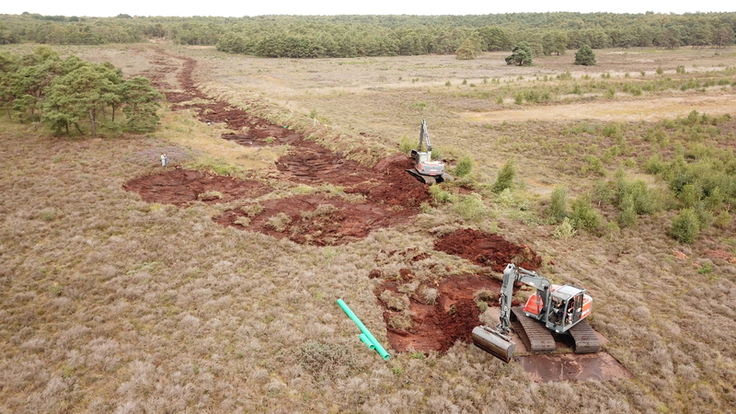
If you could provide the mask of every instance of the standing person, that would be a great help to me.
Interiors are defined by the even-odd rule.
[[[167,157],[165,153],[162,153],[160,159],[161,157],[161,163],[162,167],[165,167],[167,164]]]

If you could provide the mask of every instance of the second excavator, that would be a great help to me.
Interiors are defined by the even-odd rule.
[[[524,343],[528,351],[534,353],[555,352],[556,346],[554,335],[569,335],[575,343],[575,353],[594,353],[600,351],[600,343],[595,333],[585,319],[592,313],[592,299],[584,289],[569,284],[562,286],[551,284],[549,280],[535,272],[524,269],[513,264],[508,264],[504,271],[503,282],[499,299],[501,308],[500,312],[499,323],[495,329],[485,326],[479,326],[473,329],[472,336],[475,345],[507,363],[511,360],[516,350],[516,345],[510,338],[512,312],[520,324],[522,329],[517,332]],[[515,281],[536,288],[536,292],[529,297],[524,307],[511,308],[514,285]]]
[[[424,183],[430,185],[454,179],[450,174],[446,173],[444,163],[432,160],[432,149],[426,121],[422,120],[420,135],[419,144],[417,149],[412,149],[410,155],[414,162],[414,168],[405,170]]]

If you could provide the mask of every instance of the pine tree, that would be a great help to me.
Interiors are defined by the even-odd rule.
[[[512,50],[512,55],[506,57],[505,60],[508,66],[514,64],[520,66],[532,66],[532,53],[531,48],[527,42],[519,42]]]
[[[579,65],[592,66],[596,65],[596,61],[595,56],[590,46],[585,44],[575,53],[575,60],[574,64]]]

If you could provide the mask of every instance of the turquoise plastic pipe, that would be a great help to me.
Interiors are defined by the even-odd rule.
[[[369,349],[375,350],[384,360],[390,359],[390,355],[373,336],[359,319],[345,303],[342,299],[338,299],[337,303],[351,320],[357,325],[361,332],[359,339],[369,347]]]

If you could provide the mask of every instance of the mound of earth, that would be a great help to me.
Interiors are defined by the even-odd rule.
[[[364,194],[370,201],[393,206],[419,207],[422,203],[431,201],[431,197],[429,193],[428,186],[420,182],[404,170],[414,167],[411,159],[403,155],[394,155],[380,160],[373,169],[375,176],[380,180],[380,184],[363,190],[357,187],[353,190],[346,190],[346,192],[353,191]]]
[[[479,316],[481,312],[474,298],[477,292],[482,291],[499,292],[501,284],[498,280],[475,275],[453,276],[436,285],[429,283],[420,284],[410,295],[400,293],[409,291],[408,285],[394,280],[386,280],[376,289],[375,293],[384,308],[383,316],[386,324],[388,341],[393,349],[399,352],[423,352],[434,351],[445,352],[459,340],[463,342],[472,342],[471,333],[474,327],[480,325]]]
[[[436,240],[434,246],[436,250],[462,257],[478,265],[491,267],[495,272],[502,272],[508,263],[512,263],[529,270],[538,270],[542,264],[542,258],[527,246],[522,244],[518,245],[507,241],[499,235],[471,229],[459,229]]]
[[[487,276],[471,275],[454,275],[443,279],[415,280],[410,269],[401,269],[401,280],[396,280],[394,275],[390,275],[374,292],[384,309],[384,315],[390,344],[396,351],[446,351],[458,340],[470,343],[472,329],[480,324],[479,316],[481,312],[478,304],[481,300],[488,306],[498,306],[497,298],[501,288],[501,281]],[[467,258],[479,264],[492,267],[494,271],[502,272],[507,263],[525,263],[531,271],[541,267],[541,258],[528,247],[509,242],[498,235],[467,229],[460,229],[437,240],[435,249]],[[371,273],[374,277],[383,275],[378,269]],[[420,260],[428,257],[427,252],[417,256]],[[503,265],[490,265],[490,259]],[[520,256],[526,259],[519,261]],[[414,257],[409,262],[415,262]]]
[[[181,206],[198,200],[207,203],[222,203],[244,198],[256,198],[271,191],[270,187],[256,180],[245,180],[237,178],[221,176],[200,171],[181,169],[172,169],[162,173],[140,177],[132,180],[123,185],[124,189],[139,193],[144,201],[151,203],[171,204]]]
[[[416,213],[407,209],[396,209],[374,203],[362,202],[352,202],[339,197],[328,197],[320,195],[305,195],[279,199],[268,200],[257,203],[250,203],[228,210],[212,219],[219,224],[263,233],[278,238],[288,238],[294,242],[321,246],[328,245],[338,245],[353,242],[364,238],[374,229],[397,225],[406,221]]]

